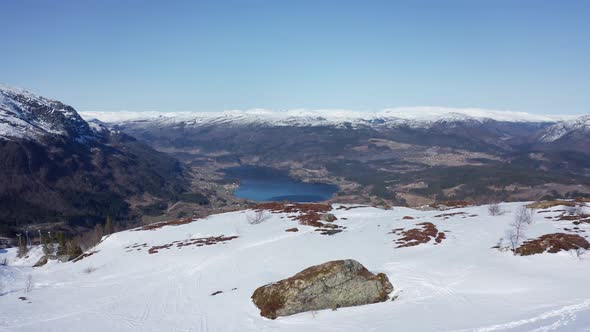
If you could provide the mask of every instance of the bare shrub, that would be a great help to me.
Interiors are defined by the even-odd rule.
[[[33,280],[32,275],[29,274],[26,279],[25,282],[25,286],[24,290],[26,294],[30,293],[32,291],[33,287]]]
[[[575,254],[578,259],[582,260],[583,256],[585,256],[587,253],[589,251],[583,248],[579,247],[575,249]]]
[[[514,221],[510,224],[510,228],[507,233],[508,240],[509,240],[512,251],[516,254],[516,250],[520,244],[526,237],[525,232],[528,225],[532,223],[532,215],[531,211],[524,206],[522,206],[517,210]]]
[[[575,206],[570,206],[566,207],[566,212],[570,215],[581,215],[583,214],[583,210],[581,206],[577,205]]]
[[[533,210],[528,208],[524,206],[521,206],[516,212],[516,219],[519,219],[520,221],[529,225],[532,224],[533,220]]]
[[[83,271],[83,273],[87,274],[91,274],[93,272],[97,270],[97,268],[91,266],[86,268]]]
[[[497,216],[503,214],[503,213],[499,204],[500,203],[493,203],[488,206],[488,213],[492,216]]]
[[[254,214],[255,215],[247,215],[247,219],[250,224],[259,224],[269,219],[271,215],[267,214],[264,210],[256,210]]]

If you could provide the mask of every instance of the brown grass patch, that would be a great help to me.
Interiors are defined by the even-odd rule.
[[[268,203],[264,203],[258,204],[252,208],[258,210],[267,210],[276,213],[283,213],[292,214],[288,216],[289,219],[297,221],[302,225],[325,229],[345,229],[345,227],[322,222],[322,217],[326,218],[325,215],[332,210],[332,206],[328,204],[302,203],[292,203],[270,202]],[[321,232],[322,235],[332,235],[339,232]]]
[[[93,251],[85,253],[84,253],[73,260],[71,261],[74,263],[79,261],[83,259],[91,256],[96,253],[100,252],[97,250],[98,251]]]
[[[213,245],[226,242],[238,238],[238,236],[231,236],[227,237],[222,235],[220,236],[203,238],[189,239],[181,241],[173,241],[172,243],[156,246],[152,246],[148,251],[149,254],[154,254],[159,252],[159,250],[165,249],[169,249],[174,246],[178,248],[189,246],[195,246],[199,247]]]
[[[453,213],[446,213],[435,215],[434,217],[438,218],[449,219],[451,217],[459,215],[467,215],[467,213],[465,212],[455,212]]]
[[[411,220],[416,219],[414,217],[410,216],[405,216],[401,219],[406,220]]]
[[[528,255],[539,254],[546,252],[555,253],[562,251],[566,251],[580,249],[590,249],[590,243],[585,238],[575,234],[557,233],[543,235],[536,239],[525,241],[520,247],[515,250],[516,254],[524,256]]]
[[[149,224],[133,230],[135,231],[152,230],[159,229],[166,226],[175,226],[187,224],[192,222],[194,220],[191,218],[186,218],[184,219],[174,220],[170,221],[160,222]]]
[[[557,217],[557,220],[560,221],[569,221],[585,219],[590,218],[590,214],[582,214],[580,215],[561,215]]]
[[[416,246],[422,244],[430,242],[433,238],[437,244],[442,242],[446,237],[445,233],[438,230],[435,225],[429,222],[423,222],[416,225],[422,227],[406,230],[402,228],[395,229],[389,234],[397,234],[403,236],[396,240],[397,248]]]
[[[295,228],[291,228],[284,230],[287,232],[297,232],[299,231],[298,228],[294,227]]]
[[[368,207],[363,205],[358,205],[356,206],[341,206],[336,209],[337,210],[343,210],[347,211],[357,208],[359,208]]]
[[[448,201],[444,201],[436,202],[430,205],[432,207],[438,209],[444,209],[459,208],[463,207],[472,206],[473,204],[472,202],[463,200],[450,200]]]
[[[572,201],[556,200],[552,200],[550,201],[545,201],[533,203],[526,205],[527,208],[534,209],[548,209],[552,207],[559,206],[568,206],[572,207],[576,205],[576,203]]]

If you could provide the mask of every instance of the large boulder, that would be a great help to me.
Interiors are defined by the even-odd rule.
[[[351,259],[333,261],[310,267],[289,278],[260,287],[253,293],[252,298],[255,304],[260,310],[262,316],[273,319],[279,316],[286,316],[301,312],[326,309],[336,309],[340,307],[347,307],[382,302],[388,299],[388,294],[393,291],[393,287],[385,274],[381,273],[375,275],[358,262]]]

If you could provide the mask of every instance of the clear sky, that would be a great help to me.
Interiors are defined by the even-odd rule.
[[[271,0],[161,1],[103,0],[88,1],[0,0],[0,81],[64,101],[82,111],[144,110],[159,111],[198,111],[257,108],[280,109],[307,108],[334,108],[360,110],[375,110],[399,106],[419,106],[475,107],[547,114],[590,113],[590,1],[555,0],[375,1]]]

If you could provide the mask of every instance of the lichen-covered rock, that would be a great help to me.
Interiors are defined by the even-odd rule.
[[[44,265],[47,264],[48,260],[48,257],[45,255],[44,255],[32,266],[35,267],[39,267]]]
[[[324,213],[326,214],[322,214],[320,218],[321,221],[329,222],[333,222],[333,221],[337,220],[337,218],[334,214],[328,213]]]
[[[382,302],[388,299],[388,294],[393,291],[393,287],[386,275],[382,273],[376,275],[367,270],[364,266],[354,260],[348,259],[328,262],[308,268],[289,278],[260,287],[253,293],[252,298],[255,304],[261,311],[262,316],[273,319],[279,316],[285,316],[307,311],[338,308]]]

